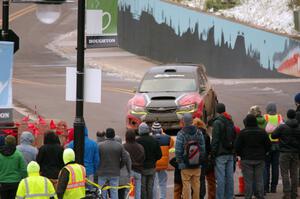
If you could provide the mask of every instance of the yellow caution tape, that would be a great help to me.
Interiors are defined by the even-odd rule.
[[[88,183],[100,189],[106,191],[104,190],[113,189],[118,189],[129,188],[131,192],[133,190],[134,186],[132,183],[126,184],[128,185],[116,186],[104,186],[104,187],[91,181],[87,179],[86,178],[87,183]]]
[[[175,153],[175,148],[173,147],[174,148],[170,148],[169,151],[171,153]]]

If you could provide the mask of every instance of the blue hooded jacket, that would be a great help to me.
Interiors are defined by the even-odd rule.
[[[86,169],[86,171],[87,177],[91,175],[95,174],[100,162],[100,159],[99,150],[96,142],[88,138],[88,130],[89,129],[85,128],[85,139],[84,158],[84,165]],[[68,148],[70,148],[74,149],[74,141],[72,141],[68,146]]]

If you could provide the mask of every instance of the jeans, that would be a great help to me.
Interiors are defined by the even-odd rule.
[[[251,199],[253,194],[258,199],[263,199],[264,197],[264,193],[263,186],[264,188],[263,176],[265,164],[265,160],[242,160],[241,163],[242,171],[245,183],[245,199]],[[253,184],[255,181],[255,185],[256,189],[254,194],[253,185]]]
[[[279,170],[279,151],[270,151],[266,158],[265,172],[264,175],[264,187],[266,192],[272,191],[270,192],[276,192],[277,184],[278,186]],[[271,191],[270,188],[270,170],[272,167],[271,175],[272,173],[271,182]]]
[[[152,199],[153,197],[153,185],[154,183],[155,169],[153,168],[149,169],[145,169],[142,171],[142,175],[141,192],[141,199]]]
[[[192,189],[192,199],[199,199],[200,185],[200,180],[201,170],[200,168],[196,168],[194,169],[182,169],[181,171],[181,175],[183,187],[182,192],[183,199],[190,199],[191,193],[191,187]]]
[[[98,180],[98,184],[102,186],[103,185],[104,185],[107,181],[108,185],[115,187],[118,187],[119,185],[119,177],[111,177],[99,176]],[[110,193],[110,198],[113,199],[118,199],[118,191],[119,190],[111,188],[113,189],[109,189]],[[106,199],[108,198],[106,189],[105,191],[102,191],[104,198]]]
[[[233,199],[234,197],[234,187],[233,176],[234,170],[233,166],[234,162],[234,156],[232,155],[221,155],[216,158],[215,173],[217,183],[216,192],[216,199]]]
[[[134,180],[135,197],[133,198],[137,199],[140,199],[141,197],[141,183],[142,175],[139,173],[132,170],[131,172],[131,176]]]
[[[299,154],[297,153],[280,153],[280,166],[283,184],[283,186],[284,198],[295,199],[297,198],[297,194],[298,176],[298,170]]]
[[[166,170],[159,170],[161,171],[156,171],[155,176],[153,190],[153,198],[156,199],[156,198],[165,199],[167,198],[167,185],[168,175]],[[158,190],[158,185],[159,187],[159,193]],[[158,192],[159,194],[160,197],[158,197]]]

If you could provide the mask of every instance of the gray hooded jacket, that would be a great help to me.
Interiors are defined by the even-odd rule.
[[[25,160],[26,165],[31,161],[35,161],[38,152],[37,148],[32,146],[32,145],[34,141],[34,137],[31,132],[25,131],[24,131],[21,136],[20,139],[20,145],[17,146],[17,149],[22,153]]]
[[[125,150],[126,155],[125,156],[125,165],[121,168],[120,172],[119,185],[125,185],[129,183],[130,183],[130,176],[132,164],[131,159],[129,153]],[[122,144],[122,140],[121,137],[117,136],[115,138],[116,142],[117,141],[121,144]]]

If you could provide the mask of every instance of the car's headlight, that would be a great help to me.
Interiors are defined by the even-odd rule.
[[[179,106],[177,112],[183,112],[181,113],[188,112],[195,112],[196,110],[196,104],[191,104],[187,105]]]
[[[131,113],[136,114],[147,114],[146,111],[145,107],[139,106],[133,104],[131,107]]]

